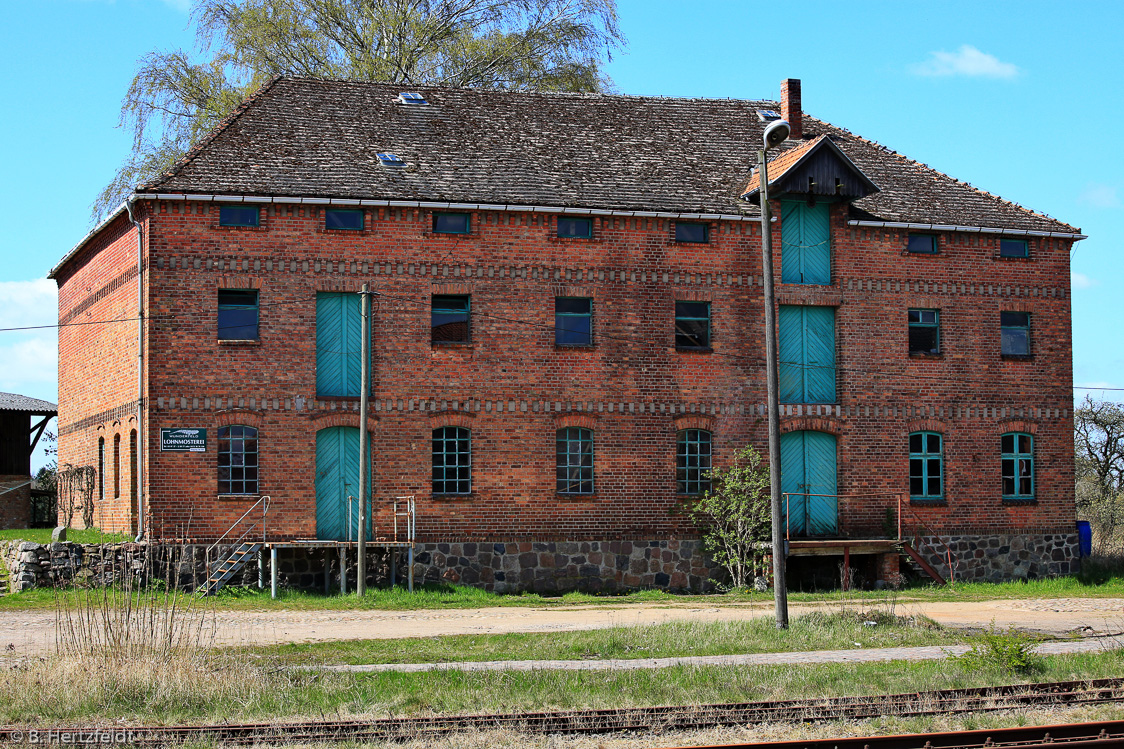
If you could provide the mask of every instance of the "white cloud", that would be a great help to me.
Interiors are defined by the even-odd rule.
[[[53,330],[46,335],[32,337],[10,343],[4,340],[0,348],[0,361],[4,362],[4,366],[0,369],[0,391],[15,393],[52,400],[57,392],[57,340]]]
[[[1075,289],[1086,289],[1100,284],[1097,280],[1093,279],[1086,275],[1075,271],[1071,271],[1071,286]]]
[[[57,287],[54,281],[47,279],[39,279],[28,281],[0,281],[0,329],[6,328],[56,324],[58,319],[57,296]],[[13,334],[0,332],[0,336],[9,336]],[[8,342],[0,337],[0,345]]]
[[[1006,79],[1013,78],[1019,74],[1019,69],[1015,64],[1003,62],[994,56],[983,52],[971,45],[962,45],[956,52],[936,51],[931,53],[928,60],[911,66],[912,72],[918,75],[936,77],[961,76]]]
[[[1089,183],[1078,197],[1078,201],[1092,206],[1096,208],[1112,209],[1121,207],[1122,204],[1116,187],[1104,184]]]

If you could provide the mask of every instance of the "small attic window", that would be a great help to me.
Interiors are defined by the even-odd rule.
[[[781,114],[774,110],[764,110],[758,109],[756,113],[760,121],[765,122],[770,122],[782,119]]]
[[[400,157],[393,153],[378,153],[377,156],[378,160],[382,166],[389,167],[404,167],[407,163]]]
[[[403,104],[412,105],[428,105],[428,101],[419,93],[415,92],[400,92],[398,96],[398,101]]]

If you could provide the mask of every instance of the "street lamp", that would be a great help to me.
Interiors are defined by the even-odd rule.
[[[764,289],[768,430],[771,495],[771,516],[776,628],[784,629],[788,628],[788,608],[786,582],[786,552],[782,530],[782,499],[780,479],[780,444],[776,316],[775,311],[772,248],[766,155],[767,151],[785,141],[790,135],[790,124],[783,120],[775,120],[766,127],[762,136],[763,146],[758,152],[761,218],[763,280]]]

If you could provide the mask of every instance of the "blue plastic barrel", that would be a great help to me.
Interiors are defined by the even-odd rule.
[[[1091,557],[1092,537],[1091,526],[1089,521],[1080,520],[1076,522],[1079,545],[1079,553],[1081,557]]]

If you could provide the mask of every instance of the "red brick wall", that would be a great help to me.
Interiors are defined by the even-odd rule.
[[[28,528],[30,522],[30,476],[22,475],[0,475],[0,530]]]
[[[318,290],[357,290],[364,279],[383,294],[374,315],[373,480],[378,503],[404,493],[418,496],[419,535],[426,540],[551,539],[688,536],[694,532],[674,510],[675,428],[710,424],[719,463],[748,440],[765,447],[760,239],[754,223],[714,222],[709,245],[676,245],[672,221],[654,218],[596,218],[594,239],[556,239],[549,215],[520,212],[474,212],[471,236],[431,235],[428,211],[373,208],[365,232],[325,232],[318,207],[264,205],[260,229],[219,229],[217,204],[152,201],[150,272],[151,313],[165,316],[150,326],[150,483],[154,528],[159,536],[217,536],[247,508],[247,500],[217,499],[215,429],[224,422],[260,425],[262,491],[274,497],[272,531],[297,538],[315,534],[315,431],[329,425],[358,424],[356,399],[315,399],[315,295]],[[779,302],[837,305],[838,406],[790,406],[783,428],[819,428],[839,435],[839,490],[847,494],[908,492],[907,433],[923,420],[937,422],[946,439],[947,506],[909,509],[933,532],[980,533],[1042,529],[1071,531],[1073,521],[1068,246],[1055,240],[1032,240],[1031,261],[999,260],[995,238],[961,233],[943,236],[940,256],[905,256],[906,233],[849,228],[840,209],[833,212],[833,286],[782,286]],[[432,498],[429,489],[431,429],[451,423],[470,425],[473,435],[473,494],[462,499]],[[570,499],[554,492],[554,434],[576,412],[595,430],[596,496]],[[1038,505],[1010,507],[1000,502],[999,437],[1013,418],[1037,436]],[[261,344],[221,344],[215,340],[218,287],[260,288]],[[429,297],[435,293],[472,293],[472,345],[434,347],[429,340]],[[553,299],[557,294],[594,298],[595,348],[558,350],[553,343]],[[711,353],[676,352],[672,332],[675,299],[711,301],[714,343]],[[920,360],[907,356],[906,308],[941,308],[944,358]],[[999,359],[998,312],[1006,308],[1032,311],[1034,358],[1026,362]],[[840,513],[844,534],[879,533],[896,496],[842,499]],[[159,427],[207,427],[211,441],[207,454],[156,452]],[[126,356],[118,365],[127,383],[136,371]],[[388,532],[385,511],[377,520],[379,536]]]
[[[104,229],[59,273],[59,465],[98,467],[98,441],[105,440],[105,470],[93,489],[93,524],[106,530],[132,532],[135,528],[130,434],[136,427],[137,373],[137,322],[136,230],[124,214]],[[60,523],[81,527],[84,521],[80,508],[68,513],[68,499],[62,491],[59,502]],[[114,438],[120,438],[119,460],[114,462]]]

